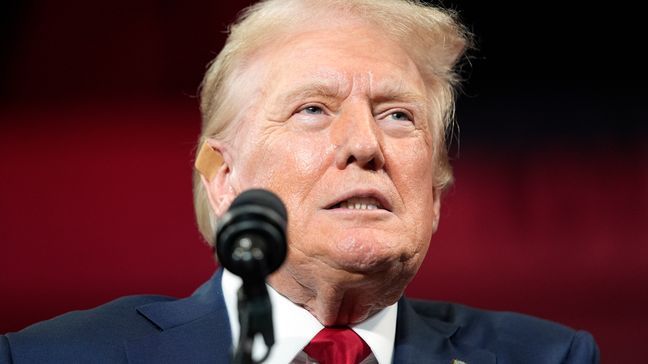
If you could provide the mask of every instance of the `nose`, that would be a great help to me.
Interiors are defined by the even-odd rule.
[[[383,143],[382,138],[382,134],[368,105],[366,106],[358,105],[339,114],[338,119],[334,121],[332,133],[334,142],[338,147],[336,151],[335,159],[336,167],[341,170],[350,165],[355,164],[363,169],[370,170],[381,170],[384,166],[385,160],[382,148]]]

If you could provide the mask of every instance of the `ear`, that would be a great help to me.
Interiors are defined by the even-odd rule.
[[[434,197],[433,206],[433,213],[432,230],[432,234],[434,234],[437,230],[439,222],[440,216],[441,194],[441,189],[437,187],[433,187],[433,199]]]
[[[195,162],[195,167],[200,174],[202,183],[207,194],[210,205],[214,213],[219,216],[226,212],[237,193],[231,182],[231,160],[224,144],[212,139],[207,139],[202,145]]]

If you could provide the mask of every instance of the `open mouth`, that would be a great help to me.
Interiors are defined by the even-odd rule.
[[[369,210],[384,209],[380,203],[376,199],[369,197],[355,197],[341,202],[331,207],[332,209],[339,208],[343,209],[360,210]]]
[[[385,205],[387,204],[379,198],[371,196],[355,196],[347,198],[328,207],[325,209],[331,210],[335,209],[358,210],[385,210],[390,211],[389,206]]]

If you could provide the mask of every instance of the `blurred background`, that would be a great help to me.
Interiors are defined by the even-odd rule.
[[[422,270],[408,289],[409,296],[459,302],[488,309],[520,311],[590,331],[598,341],[604,362],[634,362],[648,356],[648,314],[648,121],[645,61],[640,55],[645,33],[637,8],[612,4],[600,8],[585,3],[443,1],[443,5],[455,9],[476,36],[478,50],[471,52],[462,72],[467,80],[456,105],[461,138],[452,147],[457,182],[444,201],[441,225]],[[215,268],[210,251],[198,235],[193,218],[191,187],[192,160],[200,122],[196,92],[206,66],[223,44],[226,27],[250,1],[216,1],[116,0],[107,2],[32,0],[4,0],[0,9],[0,334],[72,310],[90,308],[122,295],[149,293],[185,296],[210,276]]]

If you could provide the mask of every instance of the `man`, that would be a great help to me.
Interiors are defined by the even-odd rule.
[[[214,245],[214,225],[236,196],[251,187],[272,190],[285,202],[288,212],[288,256],[283,266],[269,278],[277,341],[267,361],[274,363],[311,363],[322,354],[353,341],[361,345],[352,362],[375,363],[597,363],[598,351],[589,334],[518,314],[487,312],[451,304],[409,301],[401,296],[418,269],[438,224],[441,195],[452,179],[443,139],[452,115],[455,64],[467,46],[468,36],[448,12],[401,0],[268,0],[249,8],[232,28],[228,41],[206,74],[202,92],[203,127],[197,159],[194,191],[198,225],[206,240]],[[230,272],[220,271],[191,297],[179,300],[155,296],[126,297],[93,310],[68,314],[0,338],[0,362],[227,362],[238,335],[236,292],[241,283]],[[316,347],[322,333],[345,336],[329,350]],[[259,344],[254,351],[264,353]]]

